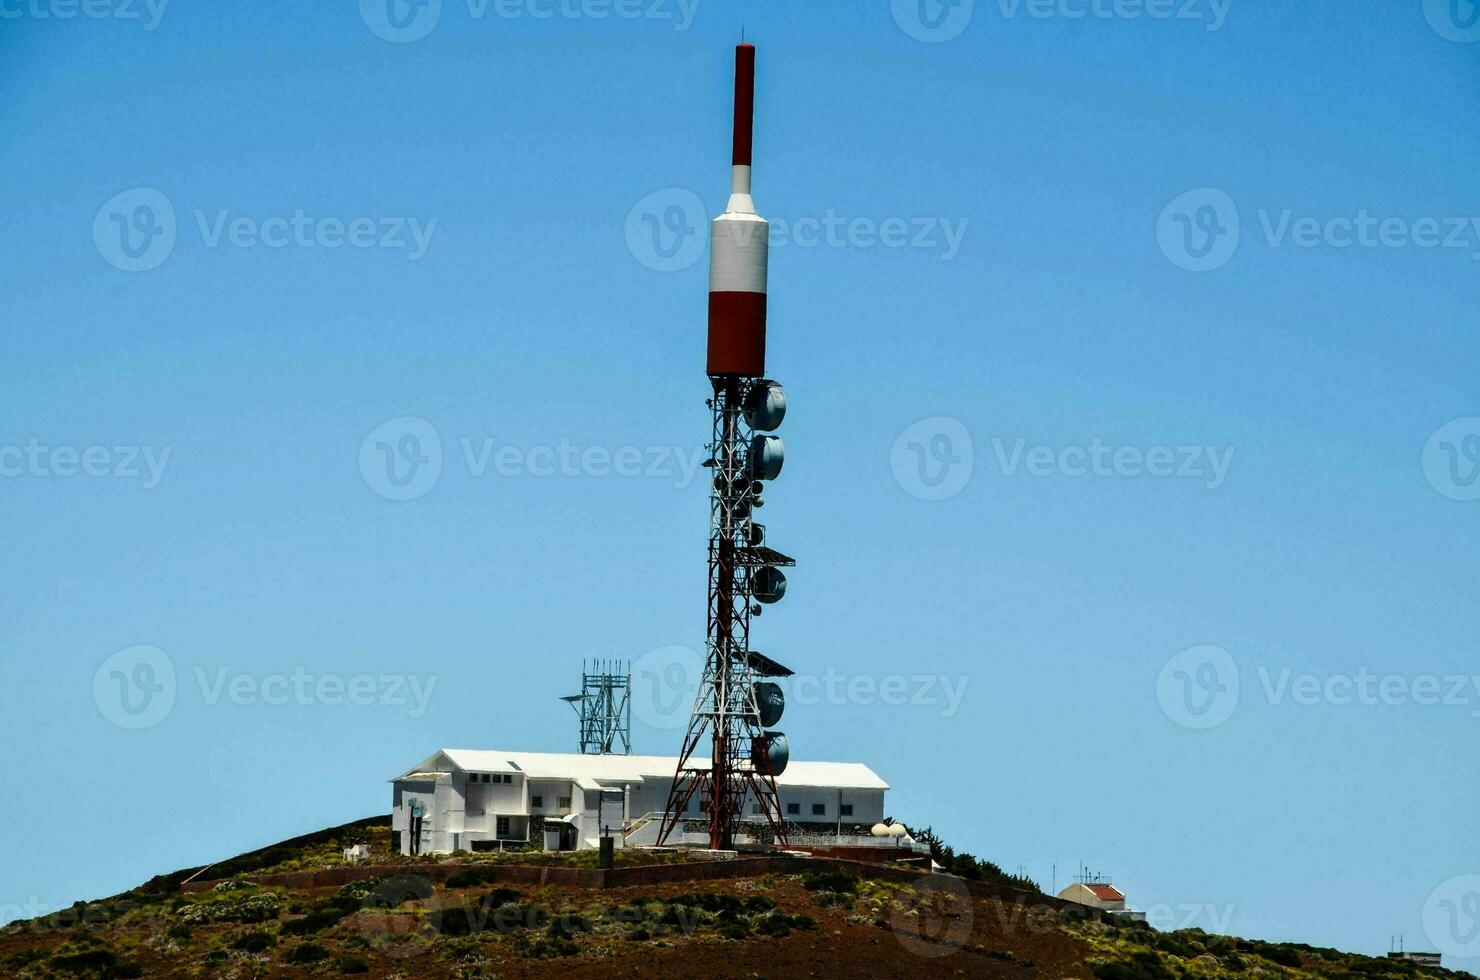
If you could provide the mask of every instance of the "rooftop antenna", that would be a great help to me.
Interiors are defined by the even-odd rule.
[[[581,693],[561,698],[577,712],[580,726],[579,753],[585,755],[630,755],[632,751],[630,689],[630,663],[618,660],[596,660],[588,662],[583,661],[582,686]]]

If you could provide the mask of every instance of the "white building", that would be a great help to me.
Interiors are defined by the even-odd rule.
[[[402,854],[498,849],[508,844],[571,848],[596,848],[602,829],[608,827],[618,846],[654,845],[678,761],[675,757],[560,754],[444,749],[393,779],[393,826]],[[807,834],[867,834],[867,827],[883,819],[886,783],[867,766],[859,763],[793,762],[776,781],[787,822]],[[758,803],[746,800],[745,819],[764,823]],[[702,818],[696,793],[684,817],[697,820]],[[700,835],[692,835],[683,842],[696,842]],[[669,843],[679,843],[677,832]]]
[[[1073,884],[1061,891],[1057,897],[1114,913],[1118,918],[1146,922],[1146,913],[1128,907],[1125,894],[1114,885],[1099,878],[1092,879]]]

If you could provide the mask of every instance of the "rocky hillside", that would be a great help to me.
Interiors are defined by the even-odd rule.
[[[389,852],[384,817],[296,839],[212,866],[161,876],[136,890],[0,929],[0,974],[22,978],[230,977],[235,978],[356,975],[391,978],[544,976],[554,967],[568,977],[651,976],[796,977],[800,976],[1160,979],[1191,978],[1333,977],[1406,980],[1461,975],[1302,946],[1269,944],[1191,932],[1166,933],[1103,922],[1044,896],[950,876],[918,876],[897,869],[834,861],[716,862],[678,853],[624,855],[618,876],[595,884],[594,853],[474,855],[409,863]],[[340,856],[344,844],[364,841],[372,847],[369,862],[347,867]]]

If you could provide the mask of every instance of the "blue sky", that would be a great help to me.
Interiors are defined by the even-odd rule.
[[[628,3],[448,0],[390,18],[378,3],[99,3],[74,18],[55,0],[0,2],[0,241],[5,244],[0,479],[9,560],[0,564],[0,698],[9,744],[0,801],[27,831],[5,855],[0,919],[119,891],[153,875],[389,808],[388,779],[442,745],[568,751],[576,732],[566,705],[584,655],[637,660],[639,751],[677,750],[668,681],[702,639],[706,493],[689,466],[705,437],[703,225],[727,196],[731,48],[742,28],[760,47],[755,199],[772,223],[770,368],[791,396],[785,473],[767,497],[771,543],[799,559],[787,598],[756,623],[756,646],[805,675],[784,721],[796,757],[867,761],[891,783],[890,812],[1049,886],[1087,862],[1175,924],[1382,953],[1392,934],[1480,965],[1466,898],[1478,885],[1475,656],[1480,415],[1473,322],[1480,277],[1473,114],[1480,50],[1465,2],[1002,2]]]

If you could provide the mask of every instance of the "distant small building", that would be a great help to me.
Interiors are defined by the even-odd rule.
[[[1127,907],[1126,896],[1122,891],[1101,876],[1083,872],[1078,881],[1059,892],[1059,898],[1101,910],[1121,918],[1142,922],[1146,921],[1146,913]]]
[[[1112,884],[1099,882],[1076,882],[1059,893],[1059,898],[1108,911],[1125,911],[1126,896]]]
[[[1442,957],[1441,953],[1413,951],[1391,951],[1386,954],[1388,959],[1400,960],[1414,963],[1418,965],[1438,967],[1442,966]]]

